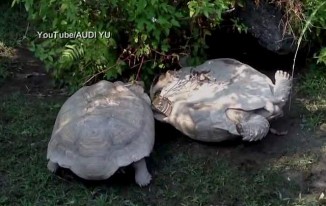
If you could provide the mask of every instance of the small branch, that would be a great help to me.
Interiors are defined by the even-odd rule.
[[[25,33],[23,37],[23,40],[26,39],[27,34],[29,29],[29,25],[30,25],[28,22],[27,27],[25,31]]]
[[[87,84],[89,82],[102,73],[105,72],[114,67],[118,64],[117,63],[115,64],[114,65],[110,67],[95,74],[91,76],[88,80],[83,83],[83,85]]]
[[[152,51],[162,56],[170,56],[165,54],[164,54],[160,52],[153,49],[151,49]]]
[[[136,80],[137,82],[139,77],[140,71],[144,62],[144,56],[143,56],[139,67],[137,73],[136,78]]]
[[[133,69],[137,67],[142,64],[152,61],[154,60],[144,60],[146,61],[142,61],[142,62],[131,67],[131,69]]]
[[[117,65],[122,55],[122,53],[118,58],[115,64],[110,67],[100,71],[100,72],[97,73],[91,76],[88,80],[83,83],[83,85],[87,84],[89,82],[99,75],[103,73],[109,71],[107,70],[111,69]],[[129,56],[124,59],[121,61],[126,61],[124,60],[128,59]]]

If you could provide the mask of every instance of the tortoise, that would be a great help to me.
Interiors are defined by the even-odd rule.
[[[208,142],[219,142],[241,136],[244,141],[255,141],[260,140],[267,135],[269,131],[280,135],[285,133],[279,133],[270,127],[270,121],[283,116],[283,108],[288,100],[292,84],[292,79],[288,73],[280,70],[276,71],[275,76],[275,84],[265,75],[246,64],[234,59],[226,58],[208,60],[199,66],[193,67],[184,67],[177,71],[169,71],[158,76],[151,85],[150,94],[155,119],[170,124],[183,133],[193,139]]]
[[[154,142],[154,119],[149,96],[144,92],[142,82],[130,83],[123,83],[118,81],[113,83],[108,81],[103,80],[90,86],[85,86],[81,88],[69,98],[66,101],[61,108],[57,116],[47,150],[48,168],[51,172],[56,172],[59,167],[67,168],[80,177],[87,180],[102,180],[107,179],[112,175],[120,168],[132,164],[135,169],[135,181],[140,186],[145,186],[149,184],[152,178],[147,169],[145,157],[149,156],[153,148]]]

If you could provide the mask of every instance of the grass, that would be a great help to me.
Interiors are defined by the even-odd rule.
[[[290,155],[281,157],[281,158],[274,162],[274,168],[280,169],[281,168],[287,170],[289,169],[294,170],[305,172],[309,172],[311,168],[312,164],[316,162],[318,157],[317,156],[315,153],[309,152],[311,153],[299,154],[295,154],[291,156]]]
[[[311,66],[299,85],[299,90],[302,96],[305,96],[300,100],[305,107],[308,112],[306,115],[306,120],[307,125],[311,128],[316,128],[321,125],[326,123],[326,66],[322,65],[311,65]]]
[[[133,182],[133,170],[127,170],[127,174],[116,175],[108,181],[96,182],[86,182],[72,176],[66,171],[57,175],[51,174],[46,167],[46,150],[54,121],[63,99],[31,98],[18,93],[1,97],[0,110],[0,205],[131,205],[246,205],[250,206],[281,205],[293,205],[299,191],[295,183],[289,183],[280,170],[267,164],[261,167],[243,168],[236,164],[232,164],[230,159],[226,159],[216,154],[217,148],[203,145],[182,139],[163,142],[159,140],[149,160],[154,179],[151,185],[145,188],[140,188]],[[204,153],[202,147],[207,147]]]

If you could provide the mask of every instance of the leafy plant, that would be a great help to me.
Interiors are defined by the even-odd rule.
[[[148,81],[155,71],[169,67],[177,67],[179,54],[186,53],[193,55],[194,64],[204,57],[204,50],[206,46],[205,37],[210,34],[210,30],[218,25],[222,18],[223,12],[233,5],[230,0],[211,0],[170,2],[166,0],[112,1],[99,0],[95,1],[65,0],[52,1],[44,0],[14,0],[12,4],[23,3],[29,14],[29,19],[33,21],[34,25],[38,25],[38,31],[44,32],[35,34],[35,38],[31,45],[31,50],[46,64],[46,68],[53,73],[58,83],[63,84],[76,88],[84,84],[91,83],[100,78],[113,79],[121,76]],[[59,38],[59,34],[68,33],[74,34],[88,31],[98,34],[92,38],[85,36],[81,38]],[[108,38],[100,38],[100,32],[106,32],[110,34]]]
[[[322,63],[326,65],[326,47],[325,47],[323,48],[322,48],[318,56],[317,55],[318,60],[317,63]]]
[[[30,49],[45,63],[47,69],[53,74],[59,85],[67,84],[73,88],[77,88],[84,84],[88,84],[103,78],[110,80],[120,77],[136,79],[143,79],[148,86],[151,77],[159,70],[169,68],[169,69],[178,68],[179,54],[190,54],[191,64],[199,64],[205,57],[206,42],[205,38],[219,25],[223,18],[223,14],[230,8],[241,3],[231,0],[170,1],[166,0],[112,1],[99,0],[95,1],[65,0],[52,1],[42,0],[38,1],[32,0],[14,0],[13,4],[22,3],[28,12],[29,18],[37,28],[39,32],[35,33]],[[313,12],[324,2],[320,0],[284,1],[275,0],[273,2],[284,8],[287,21],[285,22],[286,28],[301,34],[311,34],[308,36],[322,41],[322,28],[326,27],[326,12]],[[234,28],[240,31],[246,31],[238,20],[233,19]],[[319,62],[325,62],[325,49],[318,54]],[[105,32],[109,34],[105,37],[101,37],[100,32]],[[305,30],[304,23],[309,26]],[[311,15],[311,19],[305,18]]]

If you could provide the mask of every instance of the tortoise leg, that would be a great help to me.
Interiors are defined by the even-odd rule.
[[[59,167],[59,165],[58,164],[53,162],[50,160],[49,159],[47,166],[48,170],[49,170],[53,173],[55,173]]]
[[[133,165],[135,169],[135,180],[136,182],[140,187],[145,186],[149,184],[152,178],[150,174],[147,169],[145,158],[142,159],[138,161],[133,163]]]
[[[268,134],[270,125],[269,124],[268,120],[264,117],[258,114],[252,113],[254,112],[249,112],[238,109],[228,109],[226,112],[227,117],[232,121],[235,123],[237,132],[243,137],[243,140],[248,141],[255,141],[260,140],[266,136]]]
[[[290,93],[292,82],[291,75],[290,77],[289,73],[279,70],[275,72],[275,81],[274,92],[274,96],[277,102],[278,100],[282,105],[282,103],[285,104],[288,99],[288,97]]]
[[[260,140],[266,136],[268,134],[269,130],[269,125],[270,127],[268,120],[262,116],[254,114],[252,114],[248,120],[248,121],[240,123],[236,125],[237,130],[239,133],[243,138],[243,140],[248,141],[255,141]]]

